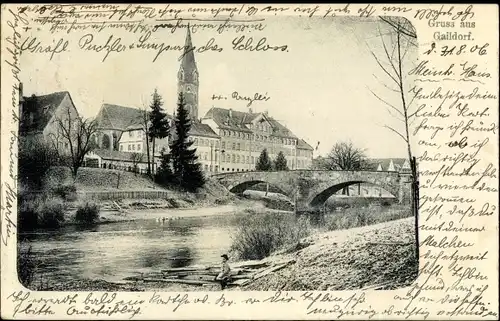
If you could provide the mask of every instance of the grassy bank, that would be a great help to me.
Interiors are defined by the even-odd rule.
[[[194,193],[164,188],[156,184],[145,176],[129,172],[114,170],[94,168],[81,168],[75,181],[71,176],[70,169],[63,167],[53,167],[47,172],[42,189],[34,190],[24,187],[20,188],[18,201],[20,229],[25,230],[36,228],[57,228],[64,225],[75,224],[96,224],[130,220],[135,219],[126,213],[133,211],[164,209],[176,209],[219,206],[235,202],[237,198],[215,181],[208,179],[205,186]],[[109,199],[97,199],[95,193],[129,191],[164,191],[166,196],[149,199],[128,198],[117,197]]]

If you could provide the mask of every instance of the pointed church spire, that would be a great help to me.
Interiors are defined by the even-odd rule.
[[[194,48],[193,48],[189,23],[188,23],[184,49],[184,55],[182,59],[181,67],[183,70],[185,74],[190,74],[195,70],[197,70],[196,61],[195,62],[194,52]]]

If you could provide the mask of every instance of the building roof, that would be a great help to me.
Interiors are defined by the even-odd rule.
[[[216,134],[209,125],[200,123],[199,122],[195,122],[191,124],[191,128],[189,134],[193,136],[203,136],[208,137],[219,138],[219,135]]]
[[[307,142],[302,139],[299,139],[298,141],[297,148],[299,149],[310,150],[314,150],[312,146],[310,146]]]
[[[216,107],[212,107],[206,114],[204,118],[213,119],[219,128],[247,132],[252,132],[248,126],[251,123],[258,117],[262,115],[270,124],[273,128],[273,132],[272,135],[280,137],[291,138],[297,138],[290,130],[276,120],[263,113],[259,113],[243,112],[230,109],[225,109]]]
[[[135,124],[140,124],[142,119],[142,110],[137,108],[121,106],[117,105],[104,103],[101,108],[101,109],[97,118],[100,128],[105,128],[122,130],[126,130],[128,126]]]
[[[194,53],[194,49],[191,38],[190,26],[188,24],[183,55],[182,58],[181,65],[180,69],[184,71],[184,78],[183,80],[187,82],[191,82],[195,81],[193,74],[194,71],[198,72],[197,71],[196,63]]]
[[[66,96],[69,96],[71,101],[70,93],[66,91],[62,91],[40,96],[33,95],[30,97],[24,97],[22,121],[23,119],[23,131],[43,131]],[[31,113],[33,116],[33,122],[30,124],[24,120],[29,118]]]
[[[394,165],[394,169],[397,171],[401,169],[401,168],[404,164],[406,160],[405,158],[379,158],[375,159],[369,159],[369,163],[373,166],[373,170],[377,170],[378,166],[380,165],[383,171],[387,171],[391,162],[392,161]]]
[[[91,152],[101,157],[102,159],[112,161],[125,161],[132,162],[132,160],[133,156],[139,154],[143,154],[143,158],[141,162],[146,162],[145,158],[146,158],[144,154],[142,153],[136,153],[120,151],[105,149],[96,149]]]

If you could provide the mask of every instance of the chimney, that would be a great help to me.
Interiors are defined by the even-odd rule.
[[[232,118],[232,109],[229,109],[229,118]]]
[[[250,106],[249,108],[249,113],[252,114],[253,112],[252,108]]]
[[[264,115],[268,116],[268,110],[265,110],[264,113]]]

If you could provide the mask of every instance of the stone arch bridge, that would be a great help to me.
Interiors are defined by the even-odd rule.
[[[370,183],[380,187],[397,197],[400,203],[410,204],[411,190],[411,174],[383,171],[337,171],[315,170],[294,170],[290,171],[262,171],[242,172],[220,173],[212,176],[230,191],[237,194],[243,193],[247,189],[259,183],[267,183],[281,190],[281,192],[295,202],[297,211],[307,211],[314,210],[321,207],[330,196],[347,186],[360,183]]]

